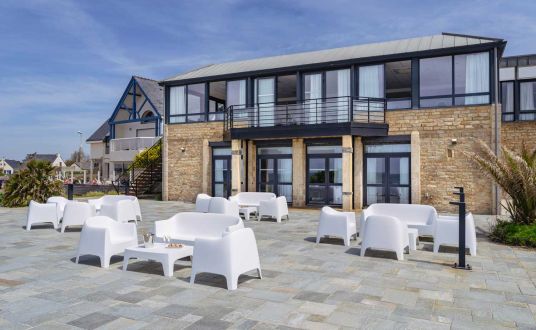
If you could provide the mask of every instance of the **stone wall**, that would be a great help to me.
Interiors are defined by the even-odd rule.
[[[521,149],[523,143],[525,143],[526,147],[532,150],[536,148],[536,121],[519,121],[515,122],[503,122],[501,126],[501,144],[506,147],[513,150],[518,151]]]
[[[389,135],[408,135],[415,131],[419,131],[420,141],[420,151],[421,203],[433,205],[440,212],[455,212],[457,209],[448,203],[455,198],[452,192],[454,186],[464,186],[466,190],[466,198],[469,210],[475,213],[491,214],[493,205],[492,182],[477,169],[472,164],[463,154],[463,150],[472,151],[474,145],[470,138],[481,139],[489,144],[493,141],[493,129],[494,125],[493,106],[472,106],[435,109],[426,109],[391,111],[386,112],[386,120],[389,125]],[[456,139],[455,144],[451,139]]]
[[[167,166],[164,168],[167,191],[167,200],[171,200],[194,201],[197,194],[203,192],[203,185],[210,190],[211,170],[210,152],[207,152],[208,142],[217,141],[222,141],[223,137],[223,126],[222,122],[204,123],[198,123],[175,125],[166,125],[165,138],[164,144],[166,149],[167,157]],[[184,147],[184,152],[180,149]],[[204,191],[206,193],[210,193],[210,191]],[[208,155],[208,159],[204,159]]]

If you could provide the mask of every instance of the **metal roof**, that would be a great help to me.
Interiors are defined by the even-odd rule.
[[[391,55],[426,51],[485,44],[491,44],[504,41],[500,39],[445,33],[437,35],[420,37],[375,43],[365,44],[339,48],[291,54],[239,61],[207,65],[161,81],[163,83],[184,80],[243,73],[265,70],[341,61]]]

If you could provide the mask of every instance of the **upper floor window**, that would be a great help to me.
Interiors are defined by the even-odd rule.
[[[169,109],[170,115],[169,122],[171,123],[194,122],[205,121],[205,98],[206,96],[204,83],[190,85],[171,87],[170,90],[170,102]]]
[[[359,88],[358,95],[361,97],[384,98],[384,65],[373,65],[371,66],[365,66],[359,67],[359,80],[358,84]]]
[[[387,100],[387,109],[404,109],[411,108],[412,104],[411,100],[412,94],[412,87],[411,64],[410,59],[405,61],[390,62],[385,64],[385,97]]]
[[[467,54],[421,59],[419,67],[420,101],[420,107],[426,107],[481,104],[489,103],[490,99],[489,92],[490,86],[489,63],[489,52],[483,52],[481,53]]]
[[[526,82],[520,82],[519,86],[520,98],[519,102],[520,106],[520,115],[519,120],[536,120],[536,81],[528,81]]]
[[[210,121],[223,120],[224,113],[226,106],[226,81],[218,81],[216,82],[209,82],[209,99],[208,120]]]
[[[244,106],[246,103],[246,80],[236,80],[232,81],[227,81],[227,106],[235,106],[239,105]]]
[[[503,116],[504,121],[514,121],[514,82],[510,81],[511,82],[501,82],[501,104]]]

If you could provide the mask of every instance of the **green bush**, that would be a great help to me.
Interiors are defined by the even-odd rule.
[[[3,192],[0,192],[0,207],[3,206],[3,202],[4,196]]]
[[[136,156],[130,168],[135,167],[137,168],[146,167],[156,162],[161,156],[161,146],[162,144],[160,139],[154,146],[150,148],[145,150],[137,155]]]
[[[12,175],[5,183],[3,205],[9,207],[18,207],[27,206],[31,200],[39,202],[45,202],[49,197],[53,196],[64,195],[63,183],[59,180],[54,179],[54,168],[49,162],[36,160],[32,160],[26,164],[26,168],[19,171]]]
[[[536,224],[518,224],[510,221],[498,220],[496,225],[493,226],[491,231],[490,238],[496,241],[504,243],[510,245],[522,246],[527,247],[536,247]]]

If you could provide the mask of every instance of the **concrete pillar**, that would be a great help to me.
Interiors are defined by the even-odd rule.
[[[90,168],[89,181],[91,182],[93,178],[93,170],[94,166],[93,166],[94,164],[94,160],[92,159],[90,159]]]
[[[242,181],[241,182],[242,174],[242,170],[243,165],[242,158],[242,151],[241,140],[235,140],[237,139],[231,141],[232,166],[232,176],[231,180],[232,184],[231,183],[232,188],[231,195],[235,195],[241,191]]]
[[[211,165],[212,167],[211,160],[211,152],[208,139],[203,139],[202,160],[202,179],[201,192],[210,195],[214,192],[211,193]]]
[[[109,180],[113,181],[114,179],[115,181],[115,167],[113,162],[109,162]]]
[[[101,173],[99,169],[97,172],[97,183],[100,183],[101,181]]]
[[[163,135],[162,140],[162,147],[161,145],[162,151],[162,201],[169,201],[168,175],[169,171],[168,150],[169,143],[168,138],[169,140],[168,133],[168,125],[164,125]]]
[[[293,139],[292,142],[292,195],[293,201],[292,205],[296,207],[304,207],[306,203],[306,148],[303,142],[303,139]]]
[[[351,211],[353,208],[353,144],[353,140],[351,135],[346,135],[342,137],[342,202],[343,210],[347,211]]]
[[[258,190],[256,185],[257,179],[256,177],[257,173],[256,150],[256,146],[254,142],[250,140],[247,144],[247,148],[248,152],[247,151],[248,174],[247,191],[254,192]]]
[[[358,210],[363,208],[363,171],[364,165],[363,154],[363,145],[361,137],[354,137],[354,151],[353,155],[354,161],[354,197],[353,195],[354,203],[354,209]]]
[[[83,170],[83,183],[86,184],[87,182],[87,170]]]
[[[411,134],[411,202],[414,204],[421,204],[421,190],[420,171],[421,173],[420,164],[420,136],[418,131],[413,131]]]

